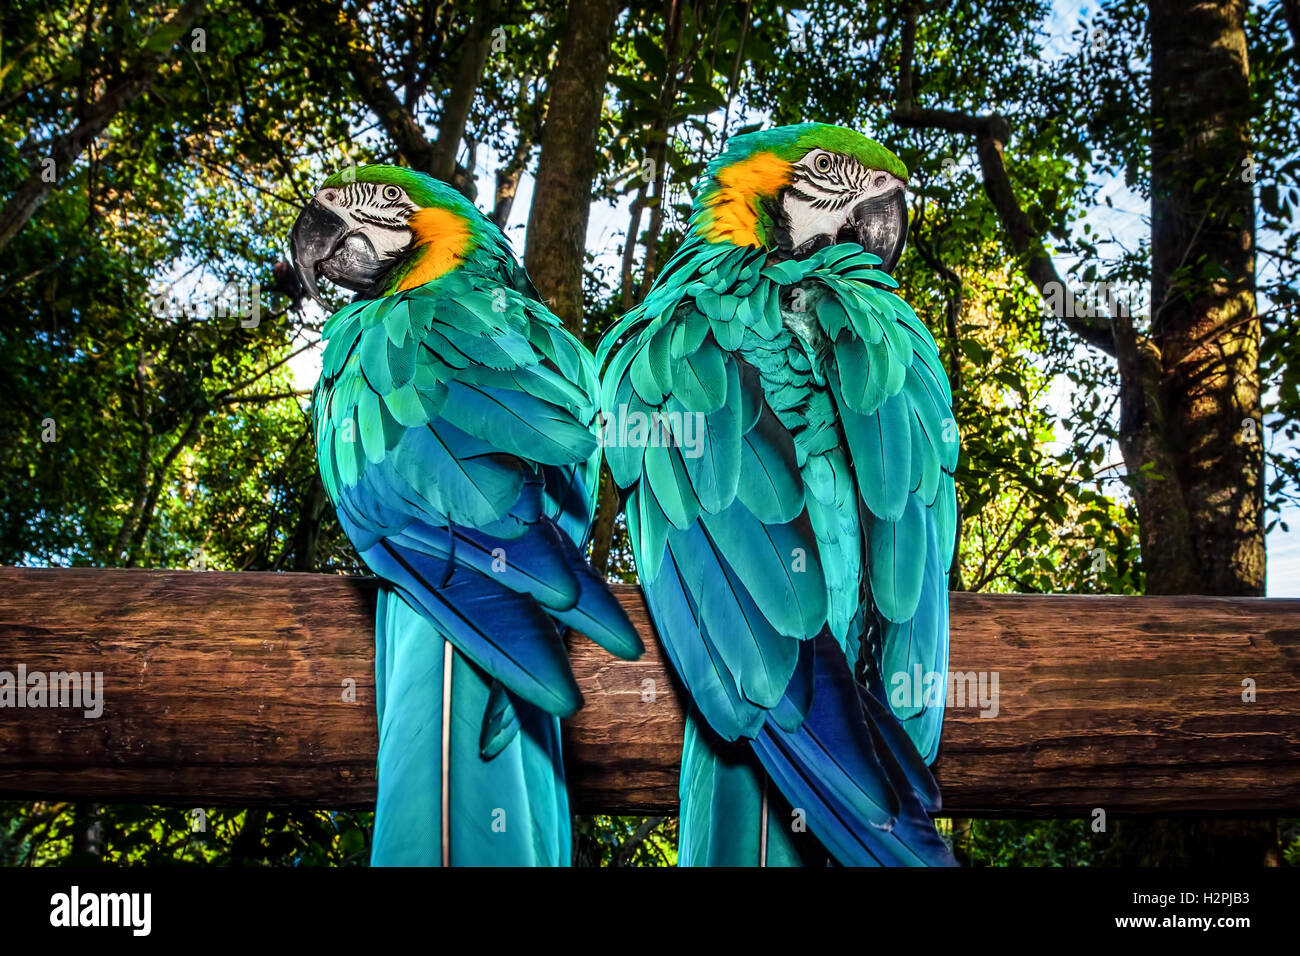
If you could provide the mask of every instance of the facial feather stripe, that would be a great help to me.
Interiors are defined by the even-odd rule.
[[[408,216],[417,208],[407,197],[401,187],[364,182],[353,182],[342,186],[334,203],[338,208],[348,210],[356,222],[388,229],[406,229]]]
[[[816,150],[794,166],[795,173],[791,189],[814,207],[821,209],[839,209],[846,205],[867,187],[871,172],[852,157]]]

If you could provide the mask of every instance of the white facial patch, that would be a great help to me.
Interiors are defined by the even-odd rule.
[[[794,165],[794,174],[791,185],[785,192],[782,204],[794,249],[819,236],[834,237],[842,227],[850,224],[854,210],[862,202],[905,185],[901,179],[887,172],[865,168],[856,158],[820,149],[812,149]]]
[[[316,201],[342,219],[347,225],[349,232],[362,232],[369,241],[377,256],[382,259],[402,252],[410,245],[412,234],[408,224],[409,217],[418,208],[401,188],[395,185],[363,182],[352,182],[339,187],[328,187],[321,190],[314,196]]]

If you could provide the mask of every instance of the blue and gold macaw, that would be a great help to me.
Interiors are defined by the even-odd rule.
[[[591,526],[601,454],[595,433],[597,378],[591,356],[545,306],[499,230],[454,189],[421,173],[375,164],[330,176],[300,216],[291,234],[295,268],[311,295],[322,277],[357,293],[354,302],[330,316],[324,328],[323,370],[311,405],[320,473],[343,528],[365,562],[382,580],[376,623],[376,684],[379,722],[378,790],[372,861],[376,865],[568,865],[571,854],[570,817],[560,748],[559,721],[582,703],[560,635],[564,626],[576,627],[619,657],[634,658],[643,650],[631,623],[581,553]]]
[[[890,274],[907,238],[906,169],[893,153],[855,132],[822,124],[801,124],[735,137],[706,170],[683,245],[658,276],[644,302],[610,329],[599,347],[607,463],[626,496],[625,513],[642,588],[662,644],[690,699],[682,762],[679,861],[684,865],[793,865],[834,861],[847,865],[950,865],[955,862],[931,821],[940,796],[927,767],[938,751],[944,700],[916,676],[947,675],[948,575],[957,518],[953,474],[959,452],[948,383],[932,336],[894,289]],[[862,657],[866,686],[854,678]]]

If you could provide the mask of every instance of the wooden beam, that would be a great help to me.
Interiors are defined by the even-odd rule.
[[[296,574],[0,568],[0,701],[5,672],[102,672],[102,715],[88,719],[81,709],[0,707],[0,793],[30,798],[77,797],[111,801],[147,800],[184,806],[290,804],[343,808],[366,806],[373,800],[376,739],[372,666],[373,580]],[[1294,813],[1300,810],[1300,600],[982,595],[958,593],[952,601],[952,671],[997,676],[996,708],[951,707],[937,771],[948,813],[1068,816],[1092,813],[1207,811]],[[618,662],[581,637],[573,640],[573,664],[588,705],[566,727],[574,806],[594,812],[670,812],[675,808],[682,711],[635,588],[620,586],[618,594],[647,638],[648,654],[637,663]],[[1243,701],[1243,681],[1253,682],[1254,700]]]

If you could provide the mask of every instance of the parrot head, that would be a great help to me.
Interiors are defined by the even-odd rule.
[[[320,303],[318,283],[322,277],[358,294],[358,298],[376,298],[430,282],[463,262],[485,238],[487,222],[472,203],[453,188],[425,174],[401,167],[376,164],[349,168],[328,178],[296,220],[290,237],[293,264],[306,291]]]
[[[732,137],[723,153],[709,165],[705,181],[697,194],[691,225],[705,240],[766,248],[777,258],[803,258],[823,247],[842,242],[856,242],[881,259],[881,269],[891,271],[901,255],[907,236],[906,167],[891,151],[855,131],[827,124],[805,123]]]

